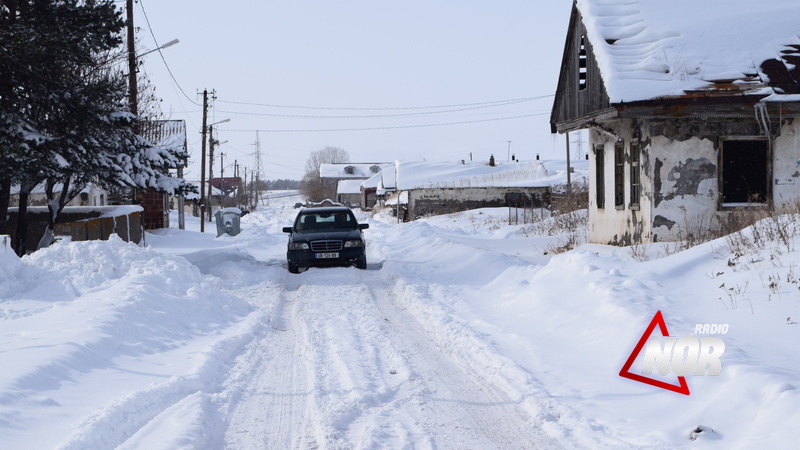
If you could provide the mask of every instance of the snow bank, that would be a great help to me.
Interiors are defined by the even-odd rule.
[[[202,389],[215,377],[220,364],[256,325],[256,316],[249,317],[252,307],[240,300],[224,294],[204,280],[198,269],[184,259],[141,248],[113,236],[109,241],[89,241],[55,245],[19,260],[3,255],[2,285],[6,292],[0,305],[4,340],[0,345],[0,416],[18,425],[4,428],[0,442],[3,448],[51,448],[61,444],[64,448],[111,447],[123,441],[163,409],[164,402],[177,402],[185,396]],[[34,436],[25,430],[49,430]]]
[[[147,237],[156,250],[112,240],[58,244],[21,259],[0,251],[0,448],[253,448],[297,446],[387,448],[511,448],[520,426],[568,448],[793,448],[799,440],[800,318],[800,238],[787,245],[770,242],[757,251],[733,252],[723,238],[667,257],[650,250],[651,261],[638,262],[630,249],[590,244],[556,256],[544,252],[559,236],[534,235],[536,229],[504,223],[507,209],[485,209],[398,224],[389,216],[358,214],[371,225],[366,231],[369,271],[350,268],[315,269],[291,276],[285,266],[286,235],[280,231],[298,214],[289,198],[286,205],[265,207],[242,218],[242,233],[235,237],[169,229]],[[663,312],[671,336],[692,335],[697,323],[729,323],[721,376],[686,376],[692,395],[686,396],[618,376],[619,371],[656,311]],[[482,436],[497,418],[508,426]],[[199,228],[197,220],[187,216],[187,226]],[[515,413],[489,417],[497,410]]]

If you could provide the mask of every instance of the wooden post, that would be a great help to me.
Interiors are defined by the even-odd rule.
[[[207,90],[203,90],[203,116],[202,120],[201,167],[200,196],[200,231],[204,233],[205,215],[205,198],[204,194],[205,180],[206,152],[206,141],[207,119],[208,95]]]
[[[571,196],[571,179],[570,146],[570,142],[569,131],[566,134],[566,152],[567,184],[567,194]]]

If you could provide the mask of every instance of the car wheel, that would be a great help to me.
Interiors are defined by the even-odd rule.
[[[357,260],[356,265],[357,268],[360,269],[364,270],[367,269],[367,263],[366,258],[362,259]]]
[[[290,273],[296,274],[300,273],[299,267],[295,264],[289,263],[288,265],[288,269]]]

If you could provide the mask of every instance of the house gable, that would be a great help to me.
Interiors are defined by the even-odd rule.
[[[573,4],[572,12],[564,49],[556,96],[551,113],[551,129],[552,133],[570,131],[583,127],[574,123],[579,119],[602,113],[609,108],[609,98],[604,85],[601,72],[594,54],[593,48],[577,7]]]

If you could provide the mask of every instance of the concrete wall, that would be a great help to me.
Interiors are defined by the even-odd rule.
[[[356,204],[361,205],[362,203],[362,196],[359,192],[354,194],[338,194],[336,201],[339,203],[346,205],[352,205]]]
[[[647,121],[625,120],[609,125],[607,130],[623,140],[625,147],[624,185],[625,191],[625,205],[621,209],[614,206],[614,145],[617,139],[610,134],[594,130],[590,133],[590,222],[589,241],[596,243],[627,245],[644,242],[684,240],[690,234],[705,233],[709,230],[719,230],[727,219],[739,211],[722,205],[720,188],[721,176],[719,153],[723,137],[758,137],[763,135],[755,119],[738,118],[734,119],[691,119]],[[767,175],[770,180],[768,205],[775,206],[794,201],[800,196],[800,121],[786,118],[780,125],[774,124]],[[641,150],[641,178],[642,194],[638,210],[630,207],[630,143],[634,136],[638,137]],[[596,167],[597,147],[604,148],[605,208],[597,208]]]
[[[409,191],[408,200],[409,217],[414,218],[429,215],[447,214],[479,208],[508,206],[507,194],[521,194],[520,206],[540,207],[549,204],[549,189],[545,187],[487,187],[483,188],[445,188],[417,189]]]

